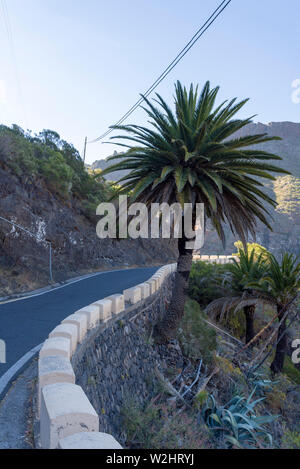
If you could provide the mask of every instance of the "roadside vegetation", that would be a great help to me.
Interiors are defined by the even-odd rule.
[[[287,345],[296,331],[300,332],[298,295],[300,278],[298,260],[292,256],[283,255],[281,260],[276,262],[274,271],[274,258],[264,247],[249,243],[247,252],[241,249],[240,243],[236,243],[240,262],[223,265],[212,264],[199,261],[193,263],[190,276],[189,295],[176,337],[168,346],[153,344],[160,354],[162,367],[153,380],[156,385],[152,398],[144,407],[137,403],[132,396],[127,399],[122,410],[123,422],[126,430],[127,446],[133,448],[211,448],[241,449],[250,448],[284,448],[299,449],[300,413],[300,371],[290,358]],[[282,316],[276,304],[284,299],[285,320],[284,359],[281,369],[276,368],[278,349],[282,351]],[[253,338],[249,340],[247,328],[249,320],[245,311],[249,301],[253,309]],[[276,299],[272,287],[277,285]]]
[[[49,130],[44,130],[35,136],[15,125],[8,127],[0,125],[0,167],[5,170],[9,170],[26,184],[39,179],[54,196],[68,204],[73,198],[81,202],[83,213],[89,218],[95,219],[95,212],[98,204],[112,196],[114,192],[114,185],[104,180],[100,171],[92,172],[87,170],[78,151],[69,143],[61,139],[56,132]]]
[[[153,328],[154,345],[160,354],[163,370],[157,370],[158,389],[152,400],[144,407],[136,406],[132,399],[124,406],[123,413],[129,447],[152,447],[277,448],[298,445],[300,390],[297,386],[300,373],[288,357],[288,335],[292,325],[299,327],[299,311],[300,263],[298,258],[285,252],[279,260],[258,244],[246,244],[250,234],[254,238],[258,220],[270,229],[268,206],[276,208],[277,202],[269,196],[268,183],[276,180],[274,173],[287,174],[277,181],[276,197],[279,202],[278,211],[295,211],[297,186],[293,186],[293,199],[288,205],[277,197],[281,187],[292,185],[289,172],[270,163],[274,160],[282,160],[280,156],[256,149],[256,145],[279,138],[266,135],[245,135],[239,138],[234,137],[235,132],[247,126],[252,119],[237,119],[236,114],[247,102],[233,100],[216,105],[219,87],[211,89],[208,81],[198,96],[198,87],[184,88],[178,81],[175,87],[174,110],[157,94],[154,104],[145,98],[145,108],[151,127],[132,125],[115,126],[124,133],[113,138],[125,141],[119,145],[128,149],[121,157],[111,157],[112,165],[104,170],[105,175],[112,172],[127,171],[126,175],[118,181],[121,185],[119,193],[130,192],[130,202],[181,204],[190,203],[194,207],[193,222],[196,223],[195,207],[197,203],[204,203],[205,221],[209,220],[224,245],[225,241],[224,225],[229,226],[233,234],[240,239],[236,247],[239,260],[227,265],[216,265],[199,262],[193,263],[193,252],[186,247],[187,240],[184,236],[178,240],[178,261],[171,298],[162,318]],[[297,394],[293,400],[290,393]],[[188,428],[181,427],[185,421]]]

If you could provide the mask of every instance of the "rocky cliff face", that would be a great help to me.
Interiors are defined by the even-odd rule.
[[[96,223],[85,217],[80,201],[74,198],[65,203],[46,188],[42,180],[34,177],[17,177],[8,169],[0,166],[0,215],[21,225],[36,235],[38,239],[31,237],[4,221],[0,220],[0,297],[15,292],[35,288],[47,284],[49,280],[49,247],[44,243],[45,239],[51,241],[53,249],[53,272],[55,281],[61,281],[67,278],[95,270],[108,269],[118,266],[145,265],[151,265],[167,262],[174,258],[174,245],[170,244],[168,240],[122,240],[100,240],[96,235]]]
[[[109,156],[107,158],[100,160],[96,160],[90,167],[91,170],[103,170],[110,166],[110,165],[118,163],[119,161],[118,159],[110,161],[108,161]],[[127,171],[116,171],[116,172],[109,174],[104,178],[112,181],[116,181],[120,179],[128,173]],[[114,156],[118,155],[117,151],[116,153],[115,151]],[[119,153],[120,156],[123,153]]]

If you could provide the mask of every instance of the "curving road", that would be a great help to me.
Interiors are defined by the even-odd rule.
[[[85,306],[112,294],[121,292],[125,289],[146,281],[159,267],[150,267],[148,268],[139,268],[97,273],[97,274],[37,295],[22,299],[8,302],[0,305],[0,338],[6,342],[6,364],[0,364],[0,376],[27,352],[45,340],[53,328],[57,326],[64,318]]]

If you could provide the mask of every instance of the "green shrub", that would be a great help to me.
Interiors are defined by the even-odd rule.
[[[25,177],[33,179],[38,178],[43,181],[50,191],[60,198],[68,200],[73,196],[82,201],[82,208],[83,214],[94,221],[96,208],[99,203],[106,200],[115,193],[114,185],[105,181],[101,174],[87,171],[79,153],[73,146],[61,139],[57,133],[50,130],[44,130],[40,134],[33,136],[29,133],[25,133],[22,129],[14,125],[10,128],[2,125],[0,129],[0,167],[9,168],[14,175],[20,178]]]
[[[177,409],[161,402],[155,403],[151,402],[145,406],[139,405],[135,399],[131,398],[125,402],[121,412],[122,416],[122,425],[125,431],[127,439],[126,446],[131,448],[156,449],[178,449],[182,448],[189,449],[206,448],[210,446],[209,437],[206,427],[197,425],[197,417],[196,412],[192,412],[184,411],[179,414]]]
[[[227,269],[226,265],[222,265],[206,263],[201,261],[197,261],[192,265],[189,282],[189,295],[192,299],[197,301],[201,306],[205,307],[214,299],[224,296],[224,290],[223,286],[224,274],[226,273]]]
[[[206,402],[209,396],[208,391],[204,390],[201,390],[195,397],[195,399],[194,404],[196,408],[201,409],[201,408]]]
[[[50,158],[45,160],[41,165],[41,172],[47,182],[48,187],[60,195],[65,198],[69,198],[72,186],[72,182],[73,172],[72,168],[65,163],[63,156],[59,153],[55,152]]]
[[[295,383],[299,385],[300,385],[300,371],[297,369],[289,356],[286,356],[285,359],[283,371],[289,378],[291,380]]]
[[[212,362],[217,344],[216,339],[216,331],[204,322],[205,315],[201,310],[199,305],[195,300],[188,299],[185,306],[185,313],[178,332],[178,337],[184,354],[190,358],[197,360],[202,356],[204,363],[208,364]]]
[[[284,434],[282,438],[282,446],[281,444],[282,449],[300,449],[300,433],[295,431],[287,430]]]
[[[234,313],[236,314],[229,314],[225,315],[223,319],[219,322],[223,326],[236,337],[240,339],[243,339],[245,335],[246,326],[245,321],[245,316],[243,310],[238,311]]]

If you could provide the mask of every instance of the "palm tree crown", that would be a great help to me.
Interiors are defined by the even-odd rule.
[[[228,269],[231,275],[230,284],[231,288],[236,292],[244,292],[251,289],[248,286],[250,282],[259,282],[266,273],[267,268],[267,264],[264,256],[262,252],[256,259],[255,256],[255,250],[250,251],[242,249],[238,249],[238,255],[239,259],[238,261],[233,257],[233,264],[228,265]]]
[[[103,174],[121,170],[130,170],[129,174],[119,180],[122,185],[121,192],[131,192],[131,201],[140,201],[148,204],[152,202],[204,203],[206,218],[209,218],[224,243],[223,223],[228,222],[231,229],[244,243],[248,233],[254,235],[257,218],[270,228],[266,216],[265,201],[274,206],[275,202],[262,190],[263,183],[256,178],[274,179],[272,172],[288,173],[283,170],[265,161],[272,160],[281,160],[279,156],[260,150],[253,150],[251,146],[280,138],[262,134],[233,138],[233,134],[250,123],[251,119],[232,119],[248,100],[238,102],[234,99],[214,107],[219,88],[210,89],[210,83],[206,83],[201,93],[191,85],[189,92],[178,82],[175,87],[175,113],[171,110],[161,96],[157,95],[158,108],[144,98],[147,105],[144,109],[150,118],[151,128],[134,125],[116,126],[115,128],[127,131],[127,135],[111,137],[125,139],[135,142],[136,146],[120,144],[128,149],[119,162],[106,169]],[[112,160],[121,156],[113,156]]]
[[[298,295],[300,288],[300,264],[299,257],[297,257],[292,254],[284,253],[278,261],[273,254],[269,254],[267,264],[267,273],[261,278],[259,282],[250,282],[249,286],[254,289],[263,293],[265,293],[270,300],[284,310]]]
[[[277,307],[277,315],[279,322],[277,334],[276,349],[274,358],[271,365],[271,369],[273,373],[283,372],[285,355],[287,351],[287,321],[289,313],[299,294],[300,284],[300,265],[299,258],[290,253],[284,253],[278,261],[274,255],[270,254],[268,258],[268,265],[267,274],[261,278],[260,282],[253,282],[250,286],[266,296],[267,299]]]

